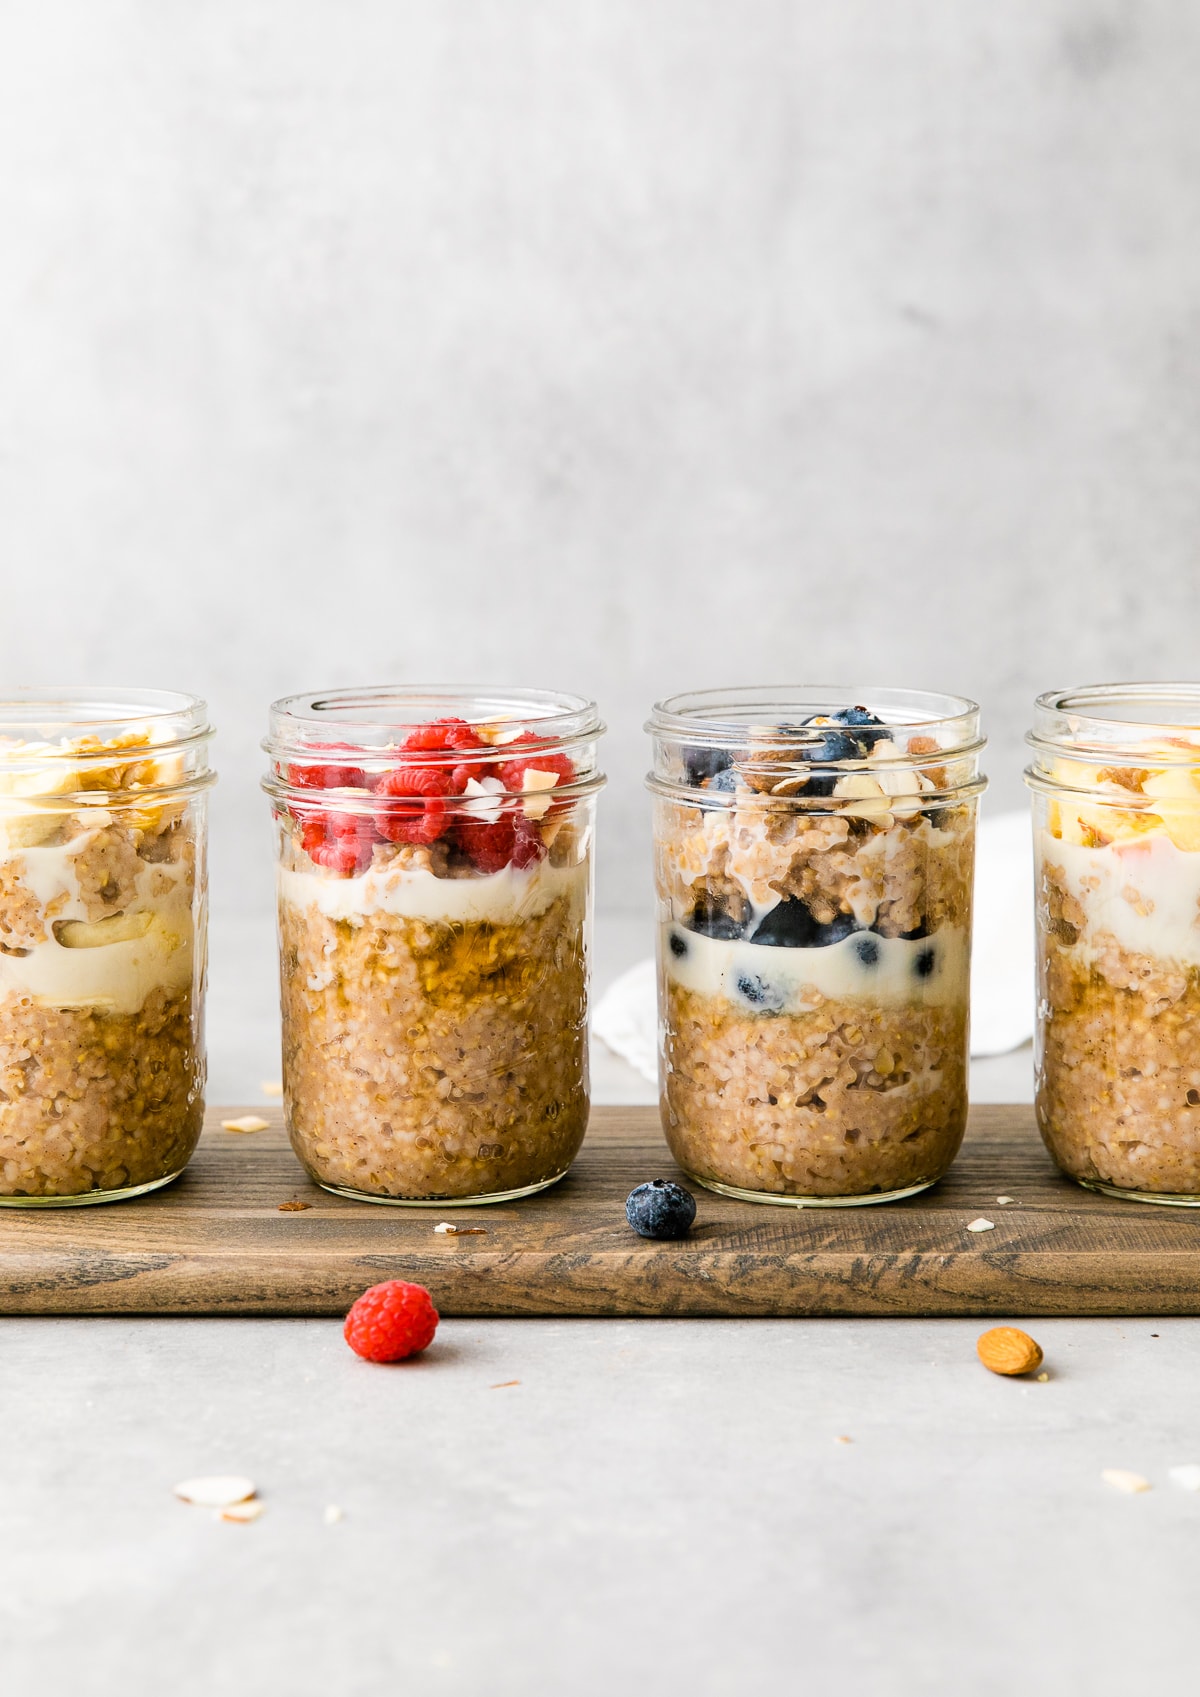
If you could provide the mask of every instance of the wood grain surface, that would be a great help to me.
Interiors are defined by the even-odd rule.
[[[1164,1315],[1200,1313],[1200,1212],[1123,1203],[1090,1194],[1057,1175],[1043,1149],[1028,1107],[976,1107],[963,1151],[946,1181],[920,1196],[893,1205],[839,1210],[798,1210],[738,1203],[699,1189],[697,1226],[681,1244],[640,1240],[624,1222],[623,1199],[635,1184],[653,1176],[677,1176],[651,1108],[597,1108],[582,1153],[565,1181],[536,1197],[508,1206],[430,1210],[371,1206],[329,1195],[309,1183],[288,1147],[278,1108],[212,1109],[196,1156],[185,1175],[167,1190],[123,1204],[49,1211],[0,1209],[0,1313],[17,1314],[336,1315],[375,1281],[401,1276],[425,1284],[445,1315],[742,1316]],[[270,1120],[269,1130],[244,1136],[224,1132],[218,1122],[247,1112]],[[442,1219],[487,1230],[458,1238],[433,1232]],[[995,1222],[995,1230],[973,1235],[966,1225],[980,1215]],[[280,1211],[292,1199],[312,1204],[308,1209]]]

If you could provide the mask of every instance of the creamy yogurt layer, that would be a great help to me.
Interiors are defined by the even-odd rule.
[[[80,842],[50,847],[27,848],[8,862],[46,912],[45,939],[20,950],[0,950],[0,997],[15,993],[54,1008],[93,1008],[119,1014],[137,1013],[153,989],[185,990],[193,978],[195,947],[189,869],[180,863],[146,864],[138,874],[132,898],[120,913],[89,922],[72,861]]]
[[[316,908],[328,918],[358,924],[373,914],[451,923],[488,922],[495,924],[517,924],[543,913],[557,899],[566,894],[582,903],[586,896],[589,873],[586,864],[558,868],[543,860],[525,869],[509,865],[494,873],[478,877],[440,878],[425,869],[373,867],[358,876],[342,878],[315,871],[280,870],[279,891],[281,901],[297,909]]]
[[[919,939],[885,938],[868,931],[855,932],[836,943],[821,948],[788,948],[713,938],[669,922],[660,930],[660,956],[667,975],[682,988],[708,997],[723,997],[744,1012],[804,1014],[824,1000],[846,1001],[858,998],[885,1005],[939,1005],[957,1001],[966,995],[969,957],[967,932],[946,926],[931,936]]]
[[[1200,967],[1200,853],[1180,850],[1164,831],[1119,840],[1102,847],[1077,846],[1044,831],[1040,845],[1042,864],[1062,869],[1062,887],[1079,903],[1085,919],[1078,947],[1086,950],[1100,933],[1111,935],[1121,947],[1133,953]]]

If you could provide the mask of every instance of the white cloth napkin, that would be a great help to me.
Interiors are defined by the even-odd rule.
[[[999,1055],[1017,1048],[1032,1037],[1034,1017],[1034,931],[1031,827],[1027,812],[1013,812],[982,819],[978,833],[975,911],[971,981],[971,1053],[977,1056]],[[629,969],[614,982],[595,1008],[592,1029],[605,1045],[652,1082],[657,1078],[657,1023],[655,962],[647,958]]]

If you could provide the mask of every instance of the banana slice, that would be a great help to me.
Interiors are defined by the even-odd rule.
[[[60,921],[53,928],[58,943],[67,948],[93,948],[138,940],[148,933],[154,921],[154,915],[149,911],[117,914],[95,922],[77,921]]]

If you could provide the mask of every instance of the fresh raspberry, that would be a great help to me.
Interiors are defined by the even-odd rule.
[[[439,1318],[428,1291],[420,1285],[398,1280],[390,1280],[369,1288],[352,1305],[345,1321],[344,1336],[350,1347],[363,1359],[381,1363],[401,1360],[423,1351],[433,1341]]]
[[[376,827],[382,835],[392,842],[426,845],[436,841],[445,831],[449,822],[449,809],[445,798],[450,792],[450,775],[433,766],[400,766],[383,776],[375,792],[382,798],[401,798],[378,810],[376,817]]]
[[[286,770],[287,781],[294,786],[301,788],[324,789],[340,787],[370,788],[370,782],[360,767],[345,765],[317,764],[313,765],[291,765]],[[347,743],[313,744],[322,751],[344,750],[354,752],[354,745]]]
[[[510,814],[505,814],[493,822],[471,819],[460,821],[456,827],[457,841],[481,873],[489,874],[502,870],[512,860],[515,837],[515,821]]]
[[[514,842],[512,854],[512,862],[515,867],[522,869],[529,867],[544,857],[546,850],[541,833],[536,822],[521,814],[516,817],[514,824]]]
[[[576,776],[575,766],[564,752],[539,754],[535,753],[516,755],[500,766],[498,772],[507,789],[514,792],[522,792],[525,772],[531,770],[556,773],[561,783],[572,783]],[[514,751],[542,746],[544,740],[526,731],[509,746]]]
[[[372,820],[363,816],[318,809],[301,821],[301,846],[313,861],[343,876],[352,876],[364,870],[372,862],[374,845],[377,840]]]
[[[447,718],[416,727],[402,743],[402,752],[411,753],[429,752],[434,753],[455,750],[467,751],[485,746],[477,734],[467,722],[459,718]]]

